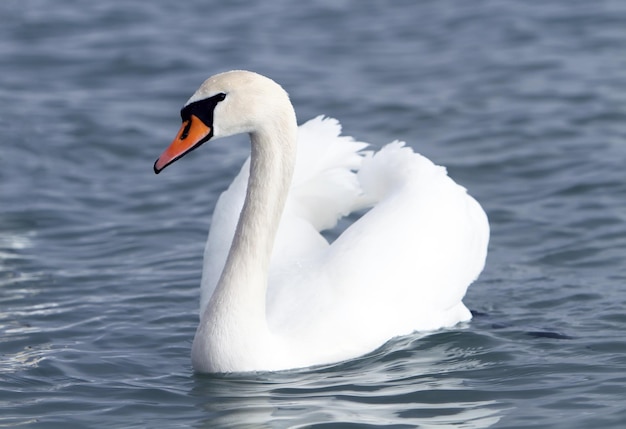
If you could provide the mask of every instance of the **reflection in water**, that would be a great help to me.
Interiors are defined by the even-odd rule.
[[[16,250],[22,250],[32,246],[32,242],[29,236],[34,235],[31,233],[27,235],[12,233],[2,233],[0,236],[0,259],[11,258],[15,257],[12,252]]]
[[[486,428],[498,422],[503,407],[489,397],[489,393],[476,391],[462,375],[487,365],[480,361],[481,348],[459,348],[454,339],[464,333],[442,333],[423,338],[410,337],[394,340],[376,352],[362,358],[337,365],[308,370],[248,375],[197,376],[193,395],[197,397],[199,406],[208,414],[202,425],[206,427],[232,427],[243,426],[272,428],[310,426],[327,423],[342,423],[376,425],[393,425],[428,428]]]
[[[34,347],[28,346],[23,350],[16,353],[4,354],[0,360],[0,374],[12,373],[26,370],[28,368],[32,368],[37,367],[40,362],[46,358],[46,354],[50,349],[50,345],[46,343],[46,345]]]
[[[38,278],[38,274],[20,269],[20,263],[26,259],[22,252],[32,247],[33,232],[24,234],[7,232],[0,232],[0,305],[0,360],[0,374],[17,372],[27,368],[36,367],[40,361],[44,359],[45,353],[50,348],[49,344],[32,345],[28,340],[29,336],[39,330],[28,323],[23,321],[33,316],[44,316],[56,313],[57,303],[39,303],[33,304],[26,302],[28,297],[36,293],[31,286]]]

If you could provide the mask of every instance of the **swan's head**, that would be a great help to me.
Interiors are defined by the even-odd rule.
[[[154,164],[154,170],[157,174],[167,166],[211,139],[243,133],[253,133],[287,118],[295,123],[295,115],[287,94],[280,86],[272,80],[256,73],[247,71],[230,71],[213,76],[206,80],[187,102],[181,111],[182,125],[174,140]]]

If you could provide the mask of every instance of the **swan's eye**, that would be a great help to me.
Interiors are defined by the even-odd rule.
[[[224,100],[226,98],[226,94],[224,93],[220,93],[215,96],[216,101],[220,102]]]

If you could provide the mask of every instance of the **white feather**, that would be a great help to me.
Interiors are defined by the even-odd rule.
[[[488,219],[479,204],[441,168],[396,140],[375,153],[362,151],[367,145],[342,135],[338,120],[318,117],[300,126],[292,143],[298,154],[291,159],[283,135],[289,133],[280,120],[269,126],[270,118],[292,115],[288,100],[281,103],[282,89],[268,79],[248,72],[230,72],[210,79],[192,99],[199,100],[206,94],[226,91],[225,106],[215,110],[215,121],[224,136],[243,127],[231,116],[236,113],[251,131],[253,145],[263,146],[259,156],[275,167],[255,168],[257,176],[249,177],[251,160],[247,160],[234,181],[217,201],[205,253],[201,300],[201,319],[194,343],[192,359],[196,370],[217,372],[284,369],[340,361],[369,352],[394,336],[449,327],[472,318],[462,301],[467,289],[484,267],[489,237]],[[365,205],[372,208],[330,244],[319,232],[335,225],[338,219]],[[238,100],[247,93],[273,97],[271,116],[251,106],[259,99]],[[273,215],[264,198],[279,194],[281,183],[286,185],[284,208]],[[274,243],[269,266],[263,264],[265,242]],[[249,194],[246,212],[240,219],[248,185],[259,188],[258,193]],[[295,161],[292,180],[275,169],[289,171]],[[238,93],[238,85],[248,88]],[[278,228],[274,238],[272,224]],[[272,140],[282,138],[280,145]]]

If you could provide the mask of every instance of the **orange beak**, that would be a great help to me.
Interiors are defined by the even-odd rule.
[[[195,115],[191,115],[189,120],[185,121],[182,125],[175,138],[167,149],[161,155],[156,161],[154,165],[154,171],[157,175],[167,166],[199,146],[206,141],[211,134],[211,127],[207,126]]]

